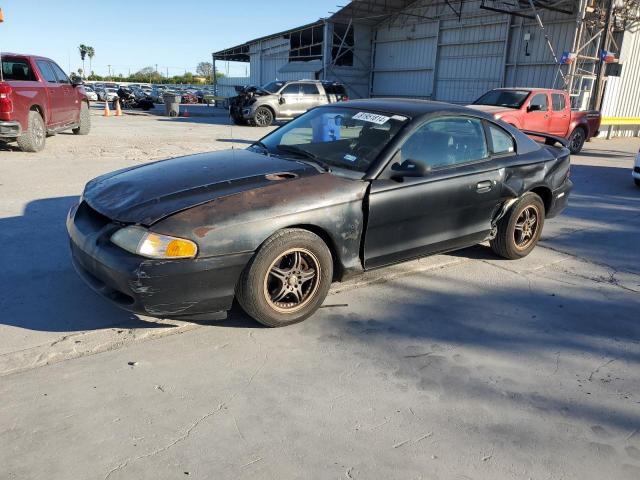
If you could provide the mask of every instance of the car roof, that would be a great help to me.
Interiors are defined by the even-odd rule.
[[[535,87],[503,87],[497,88],[491,90],[512,91],[522,91],[541,92],[539,91],[545,92],[549,91],[559,93],[563,93],[563,90],[547,88]]]
[[[345,102],[341,102],[340,106],[368,109],[403,115],[409,117],[417,117],[435,112],[461,114],[469,114],[478,117],[491,119],[493,117],[488,116],[482,112],[458,105],[442,102],[426,100],[406,98],[377,98],[373,99],[368,99],[352,100]],[[328,104],[334,106],[336,104]]]

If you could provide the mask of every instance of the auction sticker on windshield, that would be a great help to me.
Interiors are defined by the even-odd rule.
[[[360,120],[376,124],[381,125],[387,122],[390,118],[390,117],[378,114],[371,113],[367,112],[359,112],[353,116],[353,120]]]

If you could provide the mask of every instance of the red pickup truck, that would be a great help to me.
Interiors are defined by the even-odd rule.
[[[577,111],[571,110],[570,98],[567,91],[535,88],[499,88],[487,92],[468,107],[486,112],[521,130],[543,133],[567,139],[572,153],[577,153],[581,151],[585,141],[597,135],[600,127],[601,119],[600,113],[596,111]]]
[[[41,151],[44,147],[47,135],[70,129],[76,134],[87,135],[90,130],[89,102],[80,82],[76,80],[72,81],[54,61],[40,56],[6,53],[1,53],[0,90],[0,141],[16,141],[21,150],[31,152]]]

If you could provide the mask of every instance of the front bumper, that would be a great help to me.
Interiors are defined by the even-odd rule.
[[[561,187],[552,192],[552,199],[551,206],[546,213],[546,218],[552,218],[560,214],[566,207],[568,203],[568,198],[571,191],[573,187],[573,184],[571,180],[567,178]]]
[[[14,138],[19,137],[22,131],[20,123],[16,121],[2,121],[0,124],[0,138]]]
[[[256,103],[249,105],[241,103],[232,103],[229,107],[229,112],[231,117],[238,118],[242,118],[248,120],[252,119],[254,117],[257,107]]]
[[[72,208],[68,214],[67,223],[73,265],[78,273],[92,289],[122,308],[133,312],[158,317],[187,318],[223,318],[232,305],[237,281],[243,269],[251,257],[252,252],[214,257],[183,260],[162,260],[148,259],[125,251],[111,243],[109,238],[120,226],[91,217],[87,210],[92,210],[85,203]]]

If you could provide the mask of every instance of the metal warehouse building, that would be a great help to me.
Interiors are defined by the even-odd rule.
[[[303,26],[249,41],[243,44],[213,53],[214,63],[219,67],[221,61],[248,62],[250,75],[246,78],[223,78],[219,85],[221,95],[233,95],[233,85],[263,84],[269,81],[311,78],[340,81],[345,84],[352,98],[400,96],[431,99],[463,104],[472,102],[488,89],[499,87],[545,87],[567,89],[571,94],[574,109],[603,108],[603,115],[614,117],[640,117],[640,96],[636,93],[640,82],[640,41],[637,0],[417,0],[355,0],[329,17]],[[613,64],[601,61],[600,54],[603,50],[613,53]]]

